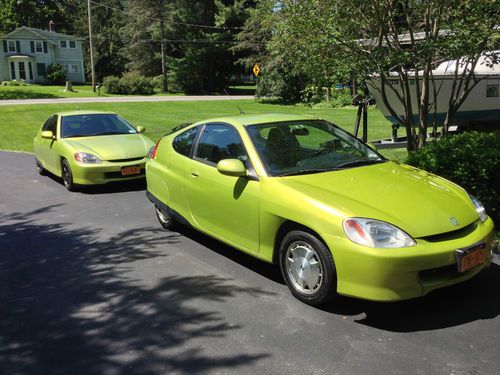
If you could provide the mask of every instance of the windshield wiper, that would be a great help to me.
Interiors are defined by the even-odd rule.
[[[135,133],[118,132],[116,131],[107,131],[109,132],[105,132],[93,134],[93,136],[107,135],[111,135],[126,134],[137,134]]]
[[[361,159],[359,160],[355,160],[346,162],[336,166],[336,169],[340,169],[350,167],[362,166],[366,165],[382,163],[386,162],[386,160],[380,159]]]
[[[70,134],[72,135],[67,135],[62,138],[66,138],[81,137],[86,137],[91,136],[93,135],[83,134]]]
[[[319,168],[317,169],[304,169],[288,172],[281,174],[280,173],[277,177],[289,176],[296,175],[301,175],[318,173],[330,171],[335,170],[332,168]]]

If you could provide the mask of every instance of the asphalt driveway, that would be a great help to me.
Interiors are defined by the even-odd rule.
[[[38,176],[32,154],[0,152],[0,374],[7,374],[191,374],[470,374],[500,374],[500,258],[497,254],[491,267],[470,282],[435,292],[422,299],[394,304],[384,304],[341,298],[325,309],[313,308],[299,302],[290,295],[277,270],[216,241],[186,228],[179,233],[164,231],[157,222],[151,204],[146,200],[144,183],[110,185],[86,190],[82,193],[70,193],[54,178]]]

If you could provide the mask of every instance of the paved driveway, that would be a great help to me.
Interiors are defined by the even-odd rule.
[[[144,374],[375,374],[500,374],[500,257],[496,255],[494,264],[478,277],[464,284],[436,292],[422,299],[397,304],[378,304],[343,298],[327,308],[317,309],[300,303],[291,296],[276,269],[186,228],[179,233],[162,231],[146,198],[143,184],[117,185],[90,189],[82,193],[68,193],[56,179],[36,175],[32,154],[0,152],[0,374]]]

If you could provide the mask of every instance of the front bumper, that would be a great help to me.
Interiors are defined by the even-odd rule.
[[[479,223],[473,231],[459,238],[455,238],[439,241],[430,241],[423,239],[416,239],[417,245],[413,247],[400,249],[377,249],[364,247],[356,244],[345,238],[326,237],[326,241],[332,251],[336,265],[338,282],[337,289],[339,294],[377,301],[394,301],[414,298],[423,296],[433,290],[458,283],[469,279],[488,266],[492,259],[492,245],[494,238],[494,226],[492,221],[489,217],[484,223]],[[456,250],[463,248],[467,248],[479,243],[485,243],[484,251],[486,259],[484,263],[460,274],[457,269]]]
[[[74,162],[72,166],[73,178],[75,184],[81,185],[104,184],[109,182],[118,181],[130,180],[144,178],[145,176],[145,164],[148,159],[146,157],[136,160],[120,162],[114,162],[104,161],[100,164],[81,164]],[[123,167],[131,167],[136,166],[140,168],[140,174],[128,175],[124,176],[121,172]]]

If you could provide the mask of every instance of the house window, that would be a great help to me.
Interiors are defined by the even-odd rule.
[[[14,41],[8,41],[8,52],[16,52],[16,46]]]
[[[30,81],[33,81],[33,67],[32,62],[28,62],[28,66],[29,78]]]
[[[37,53],[42,53],[43,51],[43,46],[42,42],[38,41],[36,42],[35,43],[35,49]]]
[[[18,63],[19,71],[19,75],[21,80],[26,80],[26,71],[25,64],[24,62],[20,62]]]
[[[499,86],[498,84],[494,84],[492,85],[487,85],[486,90],[486,97],[499,97]]]
[[[69,47],[72,48],[76,48],[76,42],[74,41],[69,41]]]
[[[15,64],[12,60],[10,63],[11,75],[11,79],[13,80],[17,79],[16,78]]]
[[[73,64],[69,65],[69,72],[72,73],[77,73],[79,72],[79,68],[77,64]]]
[[[67,41],[63,40],[61,40],[60,43],[60,47],[63,48],[67,48]]]

